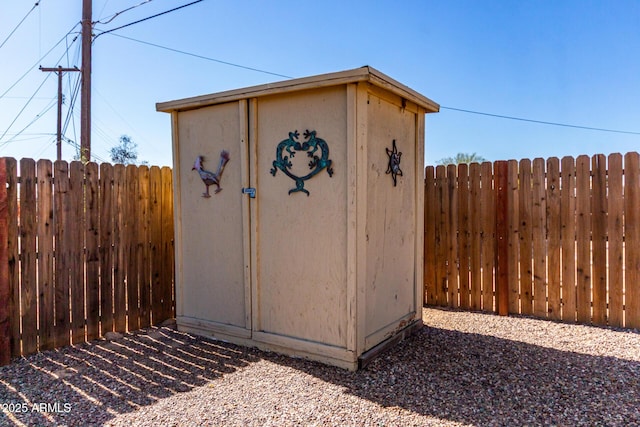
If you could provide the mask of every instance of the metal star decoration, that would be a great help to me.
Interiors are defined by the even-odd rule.
[[[403,176],[403,172],[400,168],[400,164],[402,152],[398,152],[396,145],[396,141],[394,138],[392,145],[392,151],[385,147],[386,152],[389,157],[388,167],[386,173],[387,174],[391,174],[393,179],[394,187],[397,185],[397,175]]]

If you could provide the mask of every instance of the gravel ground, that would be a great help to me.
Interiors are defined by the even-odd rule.
[[[640,332],[563,324],[525,318],[434,309],[424,309],[425,328],[373,361],[366,369],[354,373],[308,361],[290,358],[180,333],[170,327],[150,328],[110,341],[104,340],[29,356],[0,369],[0,425],[43,425],[176,426],[180,425],[261,426],[335,425],[340,426],[443,426],[600,425],[623,426],[640,425]]]

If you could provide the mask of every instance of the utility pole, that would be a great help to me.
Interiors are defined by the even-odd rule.
[[[62,122],[61,118],[62,114],[62,78],[63,72],[77,72],[81,71],[76,67],[72,68],[64,68],[60,66],[53,68],[47,68],[40,66],[40,70],[44,72],[56,72],[58,76],[58,99],[57,132],[57,160],[62,160],[62,146],[61,142],[62,140],[61,136],[62,130]]]
[[[83,0],[82,21],[81,20],[82,30],[82,60],[81,97],[81,148],[80,157],[83,162],[89,162],[91,159],[91,60],[92,54],[91,50],[92,46],[92,0]]]

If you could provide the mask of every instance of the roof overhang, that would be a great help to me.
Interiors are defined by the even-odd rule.
[[[438,104],[423,95],[400,83],[388,76],[369,66],[365,66],[356,69],[302,78],[288,80],[216,93],[157,103],[155,110],[168,113],[195,109],[213,105],[245,99],[254,98],[272,95],[361,82],[368,82],[373,85],[384,89],[412,102],[425,109],[427,113],[438,112],[440,108]]]

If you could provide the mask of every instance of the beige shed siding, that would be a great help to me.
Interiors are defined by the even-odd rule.
[[[416,118],[415,108],[403,107],[401,99],[382,98],[370,92],[368,98],[369,106],[367,161],[368,166],[367,201],[367,238],[366,323],[366,335],[365,350],[380,342],[380,335],[393,332],[407,315],[415,312],[415,217],[416,162]],[[397,184],[394,188],[392,175],[386,173],[389,158],[385,148],[391,148],[395,138],[398,151],[402,153],[400,165],[403,175],[397,177]]]
[[[335,87],[258,98],[257,107],[258,169],[252,172],[258,189],[257,204],[257,234],[259,261],[257,265],[258,295],[258,324],[256,330],[345,348],[347,344],[347,298],[346,291],[347,270],[346,213],[347,184],[346,86]],[[300,192],[287,194],[290,189],[295,188],[295,182],[279,170],[275,177],[270,174],[278,143],[288,137],[288,133],[298,129],[300,142],[305,140],[303,134],[306,129],[317,131],[317,136],[327,142],[334,172],[331,178],[325,170],[305,182],[305,188],[310,192],[310,196]],[[294,173],[304,177],[309,171],[309,157],[300,151],[292,160]]]
[[[245,298],[243,222],[237,219],[242,216],[242,195],[238,189],[242,187],[241,164],[241,125],[238,101],[179,113],[178,147],[180,195],[181,201],[179,205],[181,220],[178,224],[182,247],[177,248],[178,270],[177,284],[178,290],[178,316],[199,319],[246,327]],[[229,151],[230,159],[223,173],[221,182],[222,192],[214,194],[215,186],[210,187],[211,199],[201,197],[206,187],[197,172],[192,169],[196,156],[205,156],[204,169],[216,171],[220,157],[220,152],[224,149]]]
[[[379,352],[387,338],[413,330],[420,322],[423,252],[422,227],[424,113],[437,111],[439,105],[368,66],[358,69],[252,87],[158,104],[158,110],[172,112],[176,214],[177,318],[178,329],[355,369]],[[297,130],[299,143],[306,141],[304,134],[309,129],[328,144],[333,177],[324,170],[303,183],[310,196],[302,192],[288,193],[296,183],[280,170],[271,175],[278,144]],[[222,178],[223,191],[207,199],[201,197],[205,187],[192,166],[197,155],[206,156],[205,168],[216,171],[221,149],[229,150],[231,159]],[[393,139],[402,155],[397,186],[386,172],[389,158],[385,149],[391,149]],[[301,177],[310,173],[307,152],[294,150],[291,172]],[[243,187],[256,188],[256,199],[240,193]]]

